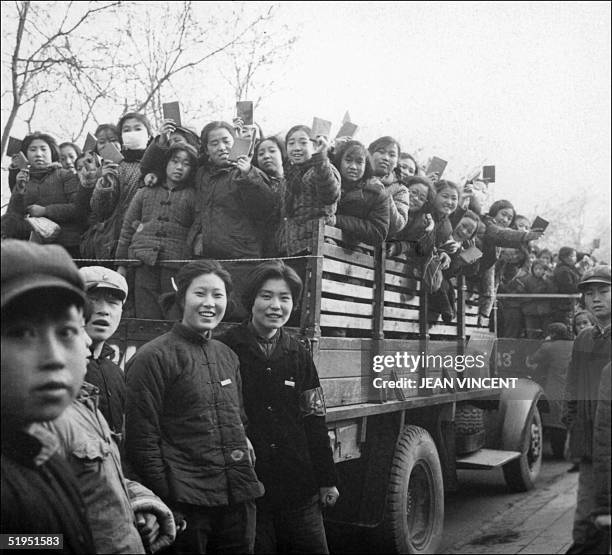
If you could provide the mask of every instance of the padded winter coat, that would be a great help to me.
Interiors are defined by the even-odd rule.
[[[337,484],[337,478],[325,422],[325,409],[323,393],[312,357],[305,346],[282,330],[275,348],[269,358],[265,356],[248,324],[244,323],[221,335],[219,339],[230,347],[239,357],[245,408],[249,421],[248,432],[254,446],[256,457],[256,470],[266,489],[266,499],[276,506],[290,507],[302,503],[318,493],[319,487],[329,487]]]
[[[372,245],[380,245],[385,239],[388,234],[391,205],[391,199],[381,182],[374,177],[367,180],[362,180],[357,183],[343,185],[340,199],[338,203],[336,219],[336,226],[346,233],[350,239],[356,242],[362,242]]]
[[[275,209],[275,196],[271,188],[266,185],[259,169],[252,167],[246,176],[242,176],[237,168],[219,168],[204,166],[198,169],[196,176],[196,198],[194,222],[188,234],[188,243],[194,255],[199,258],[228,259],[261,258],[262,247],[259,229],[263,223]]]
[[[340,175],[338,171],[331,163],[326,154],[316,152],[309,160],[301,164],[291,165],[285,172],[285,189],[281,190],[280,197],[279,215],[280,223],[277,231],[276,242],[279,254],[284,255],[296,254],[308,249],[311,243],[312,233],[312,222],[322,218],[327,225],[335,225],[337,202],[340,196]]]
[[[147,265],[152,266],[167,260],[188,259],[192,256],[186,239],[195,217],[195,191],[192,186],[180,185],[172,189],[167,188],[165,184],[159,184],[153,187],[143,187],[137,191],[125,215],[117,250],[117,259],[137,259]]]
[[[592,515],[610,514],[611,500],[611,394],[611,366],[609,362],[602,371],[599,389],[599,397],[595,420],[593,455],[593,468],[595,475],[595,508]]]
[[[128,394],[126,412],[126,454],[144,484],[171,506],[178,502],[201,506],[214,507],[244,502],[262,496],[263,490],[250,461],[244,425],[238,356],[228,347],[215,339],[207,339],[180,323],[176,323],[171,331],[147,343],[128,362],[126,372]]]
[[[25,185],[25,193],[12,192],[6,213],[2,218],[2,235],[8,238],[28,239],[32,228],[25,222],[26,210],[29,205],[35,204],[46,207],[45,217],[55,222],[61,226],[61,234],[52,242],[67,247],[74,247],[79,245],[81,234],[85,226],[86,215],[78,212],[77,207],[73,204],[80,186],[76,175],[69,171],[55,167],[51,167],[44,170],[31,170],[29,180]]]
[[[581,445],[572,445],[572,456],[578,458],[584,457],[591,458],[593,451],[593,430],[602,370],[605,365],[610,363],[611,353],[611,329],[609,325],[603,330],[598,326],[585,329],[579,334],[574,343],[571,361],[568,369],[565,396],[565,402],[563,422],[571,431],[572,436],[576,438],[582,438]]]

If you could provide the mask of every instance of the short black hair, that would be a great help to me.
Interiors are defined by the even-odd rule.
[[[303,285],[302,280],[296,272],[289,266],[280,260],[275,260],[260,264],[253,270],[249,276],[248,283],[242,295],[242,301],[243,305],[250,314],[256,297],[258,293],[266,281],[270,279],[282,279],[287,283],[291,292],[294,309],[295,311],[297,307],[301,296]]]
[[[208,260],[204,259],[191,262],[188,263],[180,269],[176,277],[176,283],[177,287],[176,296],[176,303],[183,312],[184,308],[184,303],[187,290],[191,284],[197,277],[207,274],[213,274],[218,276],[224,283],[226,291],[226,297],[229,299],[232,289],[232,278],[228,271],[216,260]]]

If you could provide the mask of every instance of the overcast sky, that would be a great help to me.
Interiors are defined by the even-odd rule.
[[[338,123],[347,108],[354,122],[363,126],[357,138],[368,141],[382,134],[396,134],[407,150],[424,147],[423,158],[436,155],[451,161],[451,166],[461,167],[464,160],[496,164],[497,172],[496,194],[513,198],[521,211],[528,212],[526,205],[568,195],[577,188],[586,185],[608,205],[610,197],[610,3],[515,3],[337,2],[286,2],[282,8],[282,16],[299,27],[299,41],[290,60],[283,86],[260,108],[267,127],[287,128],[287,123],[309,122],[314,114]]]

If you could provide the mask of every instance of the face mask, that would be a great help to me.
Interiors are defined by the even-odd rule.
[[[142,150],[146,148],[148,140],[148,134],[146,130],[138,131],[124,132],[122,135],[122,139],[124,148],[128,150]]]

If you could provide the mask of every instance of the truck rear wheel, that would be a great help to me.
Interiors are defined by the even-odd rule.
[[[506,483],[513,491],[522,492],[527,491],[533,488],[540,471],[542,463],[543,445],[543,429],[541,417],[537,406],[534,404],[526,425],[526,431],[523,442],[521,456],[517,459],[515,459],[503,466],[503,472]]]
[[[443,479],[440,462],[435,444],[429,433],[425,429],[415,426],[405,426],[396,445],[388,486],[383,530],[386,546],[389,552],[414,554],[435,553],[441,540],[444,515]]]

